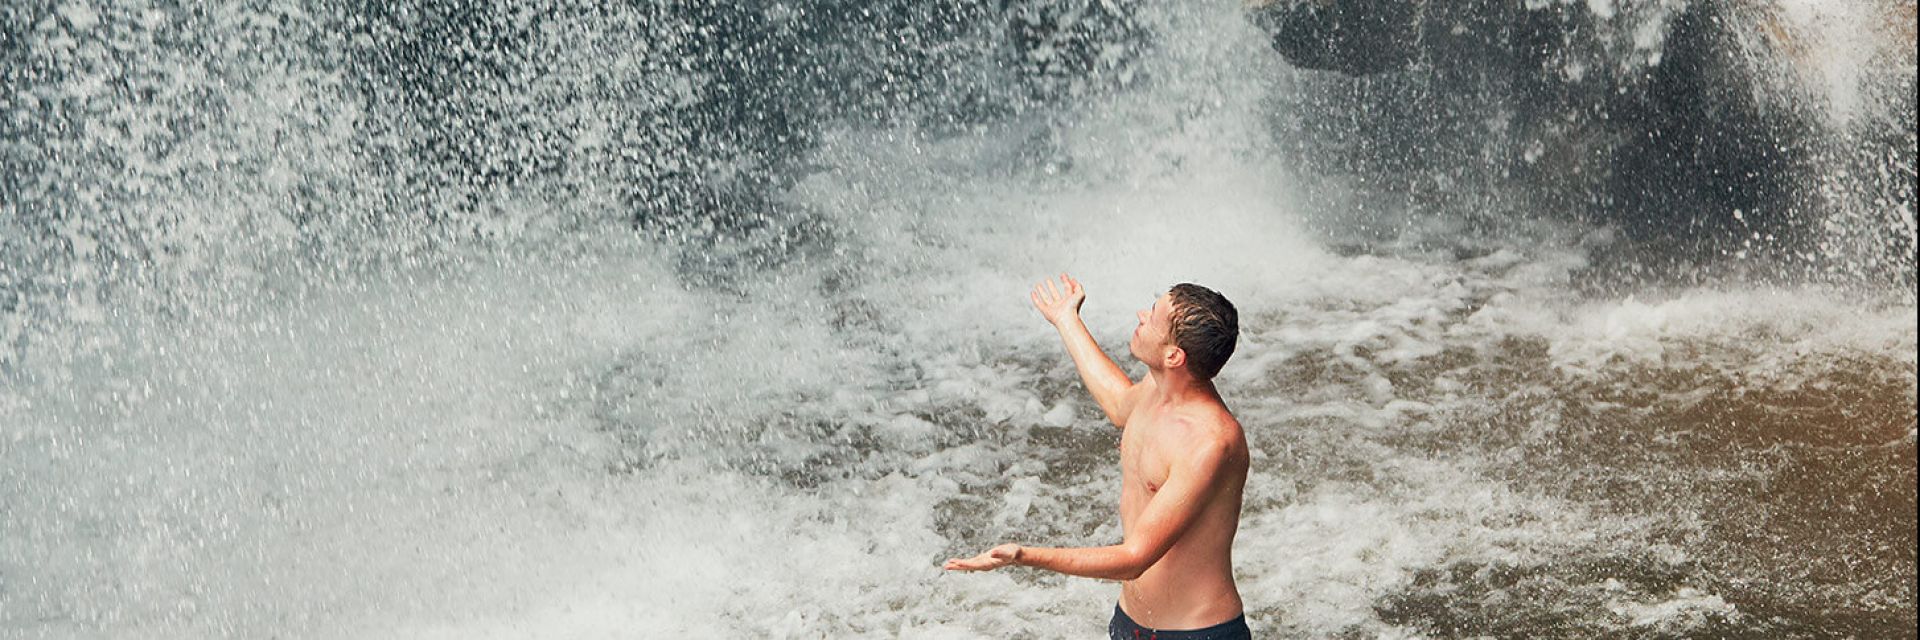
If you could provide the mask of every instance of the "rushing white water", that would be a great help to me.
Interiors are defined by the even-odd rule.
[[[1235,7],[1144,10],[1157,41],[1123,88],[1062,106],[952,129],[856,121],[822,129],[775,202],[796,215],[754,232],[725,229],[730,211],[712,213],[707,243],[607,224],[597,194],[527,188],[502,197],[478,233],[517,241],[467,243],[341,272],[277,264],[277,248],[214,246],[153,268],[175,274],[100,286],[193,288],[193,273],[216,275],[174,307],[138,294],[63,293],[80,304],[16,357],[0,405],[0,636],[27,637],[1084,637],[1097,635],[1119,590],[1113,584],[1021,571],[945,575],[940,560],[1002,542],[1094,546],[1118,539],[1116,431],[1103,423],[1025,291],[1034,281],[1068,270],[1088,284],[1087,322],[1117,356],[1135,311],[1176,281],[1207,283],[1239,305],[1244,334],[1220,386],[1248,431],[1255,458],[1235,562],[1252,626],[1276,637],[1844,636],[1910,633],[1913,623],[1915,305],[1904,292],[1732,279],[1710,286],[1605,287],[1592,262],[1627,243],[1602,226],[1541,215],[1486,233],[1467,217],[1408,221],[1392,239],[1350,251],[1340,225],[1272,134],[1274,94],[1298,87]],[[274,205],[272,170],[242,180],[242,204],[219,195],[150,205],[201,225],[160,229],[234,240],[259,219],[235,208]],[[273,162],[296,175],[349,176],[342,132],[288,135],[323,166]],[[340,194],[313,224],[343,227],[392,185],[329,184]],[[302,96],[256,85],[259,122],[336,107],[273,108]],[[435,244],[393,232],[366,242]],[[58,14],[78,26],[89,14],[69,3]]]

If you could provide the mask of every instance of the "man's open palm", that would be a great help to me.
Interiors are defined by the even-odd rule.
[[[1085,297],[1084,291],[1079,283],[1063,272],[1060,276],[1060,285],[1056,286],[1053,280],[1049,279],[1035,286],[1030,295],[1034,305],[1050,323],[1059,323],[1062,319],[1077,315]]]
[[[948,559],[943,567],[950,571],[989,571],[1013,564],[1019,556],[1020,548],[1018,544],[1004,544],[995,547],[974,557],[966,559]]]

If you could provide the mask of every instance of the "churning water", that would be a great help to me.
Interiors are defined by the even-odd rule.
[[[1247,429],[1255,460],[1235,559],[1252,626],[1271,637],[1915,637],[1916,582],[1913,3],[1541,1],[1503,8],[1422,2],[1402,60],[1340,68],[1365,30],[1315,29],[1313,6],[1092,0],[551,3],[274,1],[218,4],[26,0],[0,8],[0,637],[28,638],[1095,637],[1119,592],[1113,584],[1021,571],[946,575],[939,561],[1005,541],[1086,546],[1118,540],[1116,442],[1024,290],[1063,270],[1088,284],[1087,321],[1110,349],[1124,342],[1134,311],[1180,280],[1212,285],[1241,307],[1244,335],[1220,386]]]

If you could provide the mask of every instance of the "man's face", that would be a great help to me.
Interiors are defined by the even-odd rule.
[[[1149,308],[1139,311],[1137,315],[1139,322],[1130,341],[1130,350],[1134,356],[1152,367],[1159,367],[1166,359],[1166,347],[1171,344],[1171,322],[1172,302],[1170,293],[1162,293]]]

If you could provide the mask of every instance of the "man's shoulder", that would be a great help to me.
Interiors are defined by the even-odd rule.
[[[1175,421],[1201,429],[1228,429],[1237,431],[1240,425],[1237,419],[1224,404],[1215,398],[1202,401],[1193,401],[1182,403],[1173,414]]]
[[[1175,413],[1169,422],[1185,441],[1198,443],[1213,443],[1232,446],[1244,444],[1244,434],[1238,421],[1221,403],[1198,403]]]

